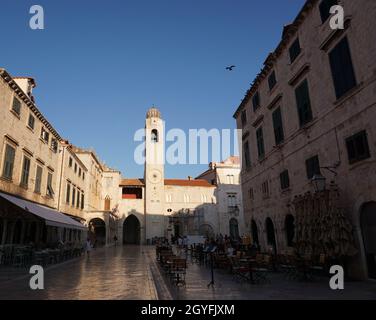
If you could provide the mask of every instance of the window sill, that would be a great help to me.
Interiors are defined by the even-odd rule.
[[[289,187],[285,189],[281,189],[281,193],[282,195],[286,195],[291,193],[291,188]]]
[[[40,137],[39,140],[45,144],[47,144],[47,142],[45,140]]]
[[[12,109],[9,111],[16,117],[20,120],[21,116],[20,118],[20,114],[19,114],[15,111]]]
[[[297,66],[298,61],[300,61],[304,55],[304,51],[302,48],[299,54],[295,59],[294,61],[289,63],[289,65],[291,68],[295,68],[296,64]]]
[[[28,185],[26,184],[20,184],[19,186],[24,189],[27,190],[28,190]]]
[[[336,106],[339,106],[343,104],[349,99],[360,92],[364,87],[364,82],[362,82],[360,83],[351,89],[341,97],[336,100],[333,104]]]
[[[350,166],[349,170],[355,170],[359,168],[360,167],[367,165],[374,164],[376,161],[371,159],[371,157],[364,159],[356,161],[357,162],[349,163],[349,167]]]
[[[1,180],[5,181],[6,182],[12,183],[13,182],[12,178],[8,178],[8,177],[1,176],[0,179]]]
[[[26,127],[33,133],[34,133],[34,129],[27,125]]]

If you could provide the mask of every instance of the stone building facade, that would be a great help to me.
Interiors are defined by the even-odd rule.
[[[137,179],[121,179],[119,186],[119,200],[116,206],[120,219],[118,226],[118,234],[124,243],[150,243],[153,238],[191,235],[213,236],[222,232],[229,235],[228,192],[238,197],[231,202],[233,210],[237,206],[238,211],[233,213],[234,229],[234,235],[241,235],[244,229],[243,224],[239,178],[240,166],[235,157],[226,162],[211,165],[211,169],[201,176],[195,179],[191,178],[185,179],[165,179],[164,174],[164,164],[163,160],[164,148],[164,125],[159,110],[152,108],[147,113],[145,125],[145,177]],[[226,180],[227,174],[231,179],[231,185],[226,187]]]
[[[0,244],[19,244],[32,242],[44,244],[56,242],[60,239],[72,241],[82,241],[84,237],[85,226],[68,216],[83,217],[80,203],[76,202],[68,207],[63,200],[61,181],[69,179],[83,190],[83,184],[70,174],[66,168],[66,154],[70,153],[71,157],[75,157],[69,147],[65,154],[66,145],[64,141],[36,106],[32,93],[33,89],[36,85],[34,79],[26,77],[13,78],[4,69],[0,69],[0,160]],[[80,171],[85,172],[85,167],[80,164]]]
[[[77,147],[61,137],[38,109],[32,95],[32,90],[36,84],[32,78],[13,78],[4,69],[0,69],[0,110],[1,120],[0,135],[2,145],[0,151],[1,170],[0,187],[0,240],[4,243],[24,243],[29,236],[30,225],[37,220],[40,231],[36,232],[33,227],[31,238],[48,242],[78,240],[83,241],[87,232],[92,241],[98,245],[112,244],[116,237],[122,243],[150,243],[153,238],[201,234],[211,236],[220,233],[238,236],[244,231],[239,180],[239,158],[231,158],[223,163],[211,164],[211,168],[199,179],[166,179],[164,175],[164,124],[159,111],[152,107],[147,113],[145,124],[145,173],[142,179],[124,179],[119,171],[110,168],[100,161],[94,151]],[[42,214],[37,218],[39,213],[37,205],[43,205],[42,211],[56,217],[66,217],[67,225],[47,221]],[[28,207],[33,209],[32,215],[25,214]],[[85,235],[72,230],[85,230]],[[230,219],[233,227],[230,232]],[[24,222],[26,216],[30,221]]]
[[[240,181],[240,158],[233,156],[221,162],[214,163],[210,163],[209,169],[197,177],[196,179],[204,179],[216,186],[217,208],[218,233],[224,235],[228,235],[232,237],[242,236],[246,230],[243,213],[243,202]]]
[[[291,234],[294,218],[292,202],[294,197],[309,191],[313,192],[312,177],[319,174],[325,176],[327,181],[334,180],[340,191],[342,202],[354,227],[356,240],[359,252],[349,265],[351,275],[358,278],[376,277],[376,157],[376,129],[374,123],[376,116],[376,43],[373,35],[375,27],[376,2],[367,0],[351,1],[308,0],[292,24],[284,27],[282,39],[275,51],[268,55],[261,72],[257,77],[234,115],[238,128],[243,130],[242,136],[243,156],[241,177],[244,203],[245,218],[254,239],[265,249],[271,245],[276,247],[277,252],[283,252],[293,245]],[[345,29],[331,30],[329,7],[340,4],[345,11]]]

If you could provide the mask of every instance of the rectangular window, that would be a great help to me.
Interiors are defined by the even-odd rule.
[[[73,163],[73,160],[70,156],[69,161],[69,167],[72,167]]]
[[[14,148],[8,144],[6,144],[4,161],[2,177],[10,180],[12,179],[13,171],[15,156],[15,148]]]
[[[338,1],[336,0],[323,0],[320,4],[319,8],[321,17],[322,23],[326,22],[326,21],[330,16],[330,8],[333,6],[338,5]]]
[[[82,179],[85,180],[85,172],[83,172],[82,175]]]
[[[47,183],[47,196],[51,197],[51,199],[54,195],[54,192],[52,186],[52,182],[53,176],[51,172],[48,172]]]
[[[84,205],[85,197],[83,192],[81,195],[81,207],[82,211],[84,209]]]
[[[35,187],[35,191],[36,193],[40,193],[41,192],[41,188],[42,178],[43,170],[41,166],[37,166],[36,172]]]
[[[241,114],[241,121],[243,128],[247,123],[247,117],[246,110],[243,110]]]
[[[42,127],[41,132],[41,139],[48,144],[49,140],[49,134],[44,127],[43,129]]]
[[[28,127],[34,130],[35,124],[35,120],[34,116],[30,114],[29,116],[28,123]]]
[[[269,89],[272,90],[275,86],[277,82],[276,77],[275,71],[273,71],[268,78]]]
[[[299,122],[301,127],[308,123],[313,120],[312,119],[312,114],[310,98],[309,93],[308,82],[306,78],[296,89],[295,91],[297,107],[298,108]]]
[[[288,170],[283,171],[280,175],[280,181],[281,189],[284,190],[289,188],[290,187],[289,174]]]
[[[51,140],[51,150],[55,153],[57,153],[58,149],[58,143],[57,139],[53,138]]]
[[[330,65],[337,99],[341,98],[345,94],[350,90],[356,86],[356,82],[354,70],[352,61],[350,51],[349,45],[347,37],[344,37],[335,47],[329,54]]]
[[[75,163],[74,167],[74,171],[76,174],[77,170],[77,163]]]
[[[249,142],[247,141],[248,142],[244,143],[244,158],[245,164],[247,168],[251,166],[250,150],[249,146]]]
[[[349,163],[351,164],[370,158],[370,152],[369,148],[367,135],[366,131],[362,131],[346,139],[346,144],[348,155]]]
[[[252,100],[254,112],[255,111],[260,107],[260,97],[259,92],[256,92],[253,97]]]
[[[299,55],[301,52],[301,50],[299,38],[297,38],[293,43],[290,48],[289,50],[290,58],[291,63],[293,63]]]
[[[21,185],[27,187],[29,179],[30,167],[30,160],[28,157],[24,156],[22,171],[21,180]]]
[[[273,123],[274,130],[275,140],[276,145],[278,145],[284,141],[284,133],[282,121],[282,116],[280,107],[274,111],[272,115]]]
[[[76,205],[75,204],[76,191],[75,187],[73,187],[72,194],[72,206]]]
[[[21,104],[20,100],[15,97],[14,97],[12,106],[12,110],[18,115],[20,115],[21,111]]]
[[[312,179],[314,175],[322,173],[320,171],[320,167],[319,158],[316,154],[316,156],[312,157],[307,160],[306,159],[306,164],[307,178],[311,180]]]
[[[228,194],[228,206],[229,208],[233,208],[237,206],[237,203],[236,194]]]
[[[79,190],[77,192],[77,198],[76,207],[79,208],[80,206],[80,200],[81,194]]]
[[[67,182],[66,193],[66,203],[69,204],[70,202],[70,198],[71,186],[70,182]]]
[[[78,173],[79,177],[81,177],[82,171],[80,167]]]
[[[251,200],[254,200],[254,189],[252,188],[250,188],[249,192],[249,196]]]
[[[264,141],[263,136],[263,130],[261,126],[256,132],[257,143],[258,153],[259,158],[262,159],[265,155]]]

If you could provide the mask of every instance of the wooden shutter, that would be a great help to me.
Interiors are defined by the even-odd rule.
[[[356,86],[356,81],[348,42],[347,37],[344,37],[337,45],[329,54],[329,57],[333,80],[337,99],[341,97],[351,89]]]

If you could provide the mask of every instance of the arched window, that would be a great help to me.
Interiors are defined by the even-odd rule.
[[[251,224],[251,229],[252,239],[254,244],[259,244],[258,232],[258,228],[256,223],[255,220],[252,219]]]
[[[158,131],[155,129],[154,128],[151,132],[151,142],[156,143],[159,141]]]
[[[294,217],[290,214],[286,216],[285,221],[285,228],[287,244],[288,247],[293,247],[294,243],[295,229],[294,221]]]

